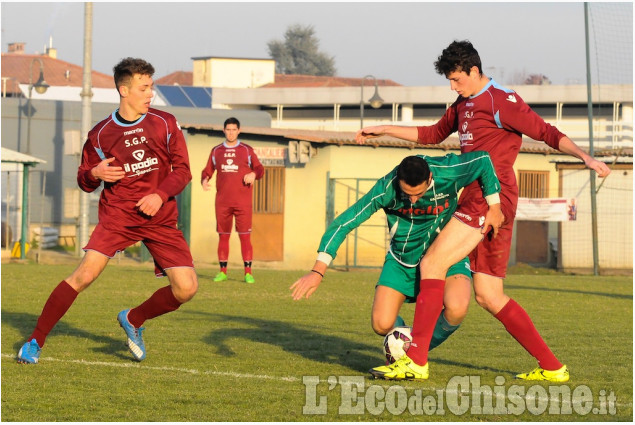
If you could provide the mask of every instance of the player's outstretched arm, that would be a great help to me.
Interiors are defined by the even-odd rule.
[[[611,171],[607,164],[597,160],[580,149],[572,140],[565,136],[560,139],[558,149],[562,152],[576,157],[582,160],[587,168],[592,169],[597,172],[599,177],[605,177],[609,175]]]
[[[321,261],[317,260],[311,271],[303,276],[294,283],[290,288],[292,291],[292,296],[294,300],[298,300],[302,298],[308,298],[316,291],[322,280],[327,268],[327,264]]]
[[[413,142],[417,142],[418,138],[418,132],[417,127],[386,125],[379,126],[364,127],[356,132],[356,144],[364,144],[366,140],[382,136],[389,136]]]

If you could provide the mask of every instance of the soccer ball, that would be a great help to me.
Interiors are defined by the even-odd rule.
[[[412,339],[411,334],[412,328],[407,326],[400,326],[394,328],[385,336],[383,344],[383,350],[389,364],[393,363],[401,358],[407,352],[410,347]]]

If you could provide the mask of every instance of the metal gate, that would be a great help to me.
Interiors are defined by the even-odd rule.
[[[389,246],[390,238],[384,210],[377,212],[348,235],[344,243],[340,247],[332,266],[346,269],[353,268],[379,268],[383,265],[385,256]],[[330,178],[330,174],[327,174],[326,227],[330,224],[335,218],[371,190],[377,179],[359,178]]]

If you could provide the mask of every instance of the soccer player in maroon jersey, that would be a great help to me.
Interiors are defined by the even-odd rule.
[[[126,58],[114,67],[114,81],[120,96],[119,108],[90,131],[84,146],[77,177],[80,188],[88,193],[94,191],[103,183],[98,210],[99,221],[84,249],[85,254],[79,265],[71,275],[57,285],[45,304],[34,331],[18,353],[17,360],[21,363],[37,363],[47,335],[71,306],[79,293],[86,289],[102,272],[110,259],[118,252],[139,241],[143,242],[154,259],[156,276],[168,276],[169,285],[160,288],[145,301],[135,308],[122,310],[116,318],[126,333],[128,347],[137,362],[147,357],[142,335],[144,321],[175,310],[195,295],[198,285],[190,251],[181,231],[177,229],[177,207],[175,198],[191,180],[188,154],[183,134],[174,116],[150,107],[153,94],[153,66],[142,59]]]
[[[220,272],[215,276],[214,281],[218,282],[227,280],[227,266],[229,254],[229,239],[231,234],[232,222],[235,216],[235,227],[241,243],[241,251],[244,264],[244,280],[248,283],[255,283],[251,268],[253,257],[253,248],[250,236],[252,228],[252,204],[253,182],[263,177],[264,169],[252,147],[242,142],[238,138],[240,131],[240,122],[235,117],[230,117],[225,121],[223,130],[226,138],[225,142],[214,147],[211,152],[207,163],[201,174],[201,183],[204,191],[208,191],[212,188],[209,182],[215,171],[217,174],[216,183],[215,211],[219,241],[217,250],[220,267]]]
[[[501,198],[502,218],[489,229],[481,227],[487,211],[487,205],[478,186],[473,184],[465,188],[460,198],[457,211],[427,252],[421,263],[421,286],[416,305],[412,336],[413,343],[406,356],[391,365],[372,369],[370,373],[379,378],[394,379],[426,379],[428,374],[428,345],[438,316],[443,304],[443,288],[447,269],[462,257],[469,254],[477,303],[501,322],[509,333],[538,361],[538,367],[530,372],[517,375],[520,379],[565,382],[569,379],[569,371],[554,355],[539,334],[525,310],[502,291],[509,256],[518,195],[518,188],[513,167],[522,142],[522,134],[546,142],[549,146],[578,158],[603,178],[611,172],[608,166],[585,153],[572,140],[542,119],[514,92],[501,86],[483,74],[480,57],[469,41],[455,41],[444,50],[435,63],[436,72],[448,78],[451,88],[460,95],[436,124],[422,127],[390,126],[377,126],[360,129],[356,134],[357,143],[364,143],[366,139],[386,135],[424,144],[435,144],[443,141],[453,132],[458,131],[462,152],[481,150],[489,152],[502,187]]]

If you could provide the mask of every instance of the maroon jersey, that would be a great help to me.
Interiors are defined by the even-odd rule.
[[[536,140],[545,142],[554,149],[558,149],[560,139],[566,136],[553,126],[547,123],[537,114],[513,91],[499,86],[493,79],[479,93],[468,98],[460,96],[448,109],[440,121],[431,126],[418,127],[418,143],[431,144],[440,143],[452,133],[458,131],[462,153],[476,151],[485,151],[489,153],[501,184],[501,206],[505,215],[515,216],[518,194],[518,188],[513,167],[522,143],[522,133]],[[464,189],[461,200],[474,196],[482,197],[478,183],[474,182]],[[487,205],[483,201],[483,205],[487,210]]]
[[[253,171],[256,175],[256,179],[260,179],[264,174],[264,168],[255,153],[252,147],[244,143],[239,140],[236,145],[231,147],[227,146],[225,142],[214,147],[211,152],[206,166],[203,170],[201,176],[201,181],[211,178],[215,171],[217,172],[216,183],[216,205],[231,206],[252,206],[252,199],[253,185],[246,185],[243,181],[244,176]]]
[[[83,148],[82,161],[78,171],[77,180],[81,189],[87,192],[92,192],[100,186],[101,181],[92,177],[91,170],[103,160],[114,157],[116,159],[109,165],[122,167],[125,173],[125,178],[113,183],[104,182],[104,187],[100,197],[98,214],[100,223],[111,223],[121,226],[137,226],[149,223],[175,226],[178,214],[175,196],[180,193],[191,180],[188,154],[183,134],[174,116],[168,113],[150,108],[148,112],[135,122],[130,124],[123,123],[116,118],[116,112],[96,125],[89,133]],[[140,212],[135,204],[145,196],[154,193],[158,194],[164,202],[155,216],[150,217]]]

